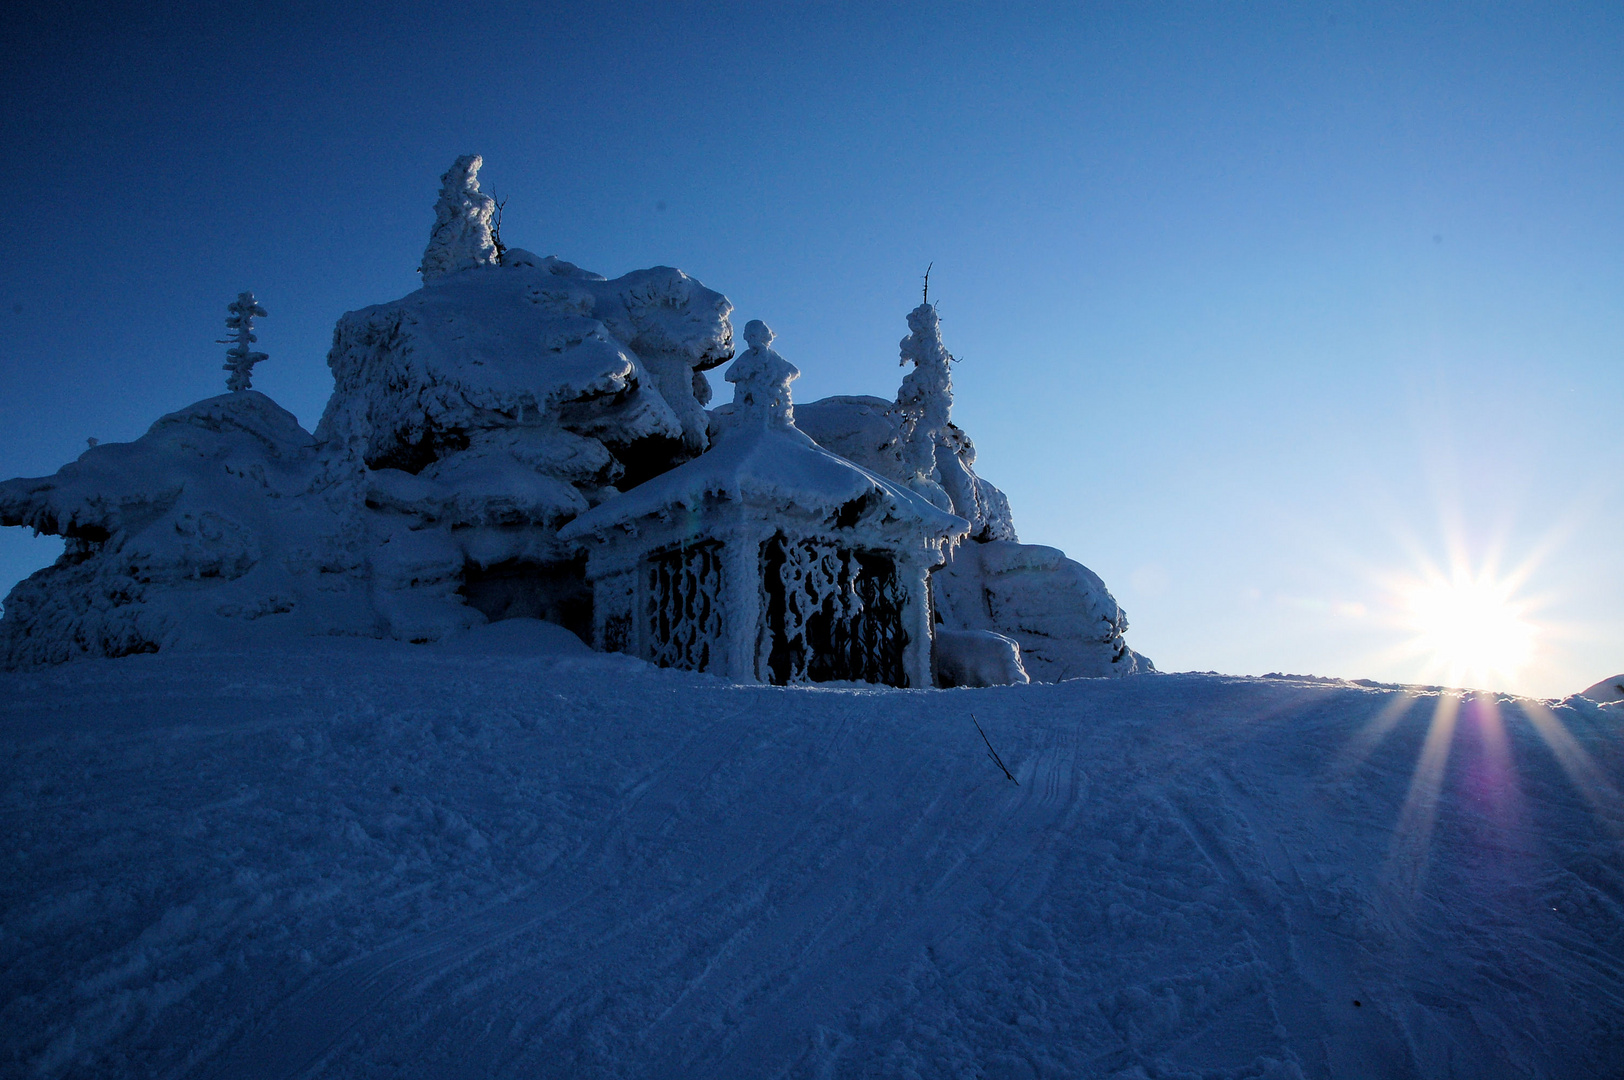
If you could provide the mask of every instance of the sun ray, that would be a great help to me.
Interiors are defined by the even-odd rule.
[[[1542,702],[1522,698],[1517,704],[1550,750],[1574,787],[1617,842],[1624,843],[1624,799],[1589,755],[1553,711]]]
[[[1386,877],[1406,901],[1417,893],[1430,853],[1430,841],[1461,702],[1458,694],[1442,693],[1437,697],[1432,718],[1390,843]]]
[[[1405,690],[1397,693],[1346,743],[1336,758],[1333,768],[1334,775],[1346,776],[1364,763],[1375,749],[1409,712],[1421,696],[1417,691]]]

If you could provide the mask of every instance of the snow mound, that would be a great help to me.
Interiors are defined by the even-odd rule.
[[[1051,1078],[1612,1077],[1624,1055],[1624,880],[1619,871],[1624,756],[1614,708],[1302,680],[1166,676],[943,692],[735,685],[604,654],[465,648],[481,638],[543,631],[507,623],[427,646],[336,639],[295,649],[141,656],[0,676],[0,801],[7,818],[6,872],[0,875],[0,1061],[11,1076],[363,1077],[1018,1076]],[[1428,734],[1452,732],[1440,758]]]
[[[270,620],[257,631],[320,628],[368,632],[364,587],[357,598],[359,560],[343,535],[345,521],[322,498],[334,481],[321,469],[311,435],[264,394],[246,390],[204,400],[162,418],[135,443],[100,443],[50,477],[0,483],[0,523],[65,537],[63,557],[15,586],[0,622],[0,660],[7,666],[60,662],[80,655],[117,656],[180,644],[233,640],[259,620]]]
[[[944,688],[967,687],[984,687],[1027,684],[1031,681],[1022,663],[1020,644],[1010,637],[987,630],[954,630],[938,627],[933,637],[932,667],[937,686]]]
[[[1151,662],[1128,647],[1124,637],[1129,625],[1125,614],[1099,577],[1055,548],[1003,541],[960,545],[951,561],[935,574],[939,618],[947,629],[991,630],[1019,642],[1023,667],[1035,681],[1052,682],[1081,677],[1116,677],[1155,670]]]
[[[1613,702],[1624,701],[1624,673],[1601,681],[1581,692],[1579,696],[1598,702]]]

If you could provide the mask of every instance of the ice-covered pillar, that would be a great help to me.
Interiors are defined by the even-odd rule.
[[[772,534],[773,526],[744,520],[728,536],[725,542],[724,586],[729,595],[729,676],[738,680],[764,681],[759,656],[762,629],[762,545]],[[749,348],[735,359],[723,377],[734,385],[735,424],[789,427],[793,425],[791,382],[799,376],[799,370],[770,347],[775,335],[763,321],[753,319],[745,326],[744,337]]]
[[[759,642],[762,628],[762,571],[760,549],[765,537],[762,529],[742,526],[728,531],[723,538],[723,588],[727,613],[726,630],[726,677],[738,681],[762,681],[758,669]]]
[[[422,281],[428,283],[459,271],[498,263],[498,256],[492,233],[491,222],[496,210],[495,200],[480,191],[477,175],[483,161],[479,155],[463,155],[442,177],[442,188],[435,208],[436,220],[420,266]]]
[[[927,550],[917,553],[911,553],[900,560],[897,569],[900,584],[908,593],[902,616],[903,628],[908,638],[903,657],[903,666],[910,688],[930,688],[934,686],[931,663],[932,627],[929,586],[929,572],[938,560],[936,551]]]

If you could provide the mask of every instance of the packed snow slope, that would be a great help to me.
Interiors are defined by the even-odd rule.
[[[1580,1077],[1617,1076],[1624,1061],[1624,818],[1615,793],[1624,775],[1621,707],[1577,699],[1552,705],[1304,679],[1166,675],[955,691],[736,685],[587,650],[554,626],[510,620],[431,647],[344,638],[278,652],[138,655],[0,675],[5,844],[0,884],[0,1071],[9,1076],[188,1077]],[[991,761],[971,713],[1018,783]]]

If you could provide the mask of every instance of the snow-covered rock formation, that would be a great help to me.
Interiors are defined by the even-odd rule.
[[[1148,667],[1121,640],[1127,622],[1099,579],[1055,550],[1019,545],[1006,497],[974,473],[975,445],[951,420],[952,376],[935,309],[926,303],[911,312],[901,360],[912,365],[896,401],[842,396],[794,409],[787,389],[796,369],[774,351],[764,323],[746,328],[750,348],[730,372],[736,402],[709,412],[708,370],[734,357],[730,302],[679,270],[661,266],[609,279],[559,259],[496,245],[491,228],[495,202],[478,188],[479,157],[468,155],[445,173],[417,291],[341,317],[328,359],[335,388],[314,435],[248,384],[257,301],[245,293],[233,307],[232,393],[167,415],[135,443],[97,445],[53,476],[0,483],[0,522],[65,537],[64,557],[14,589],[0,624],[0,662],[12,666],[273,634],[353,634],[432,642],[490,619],[542,617],[596,640],[606,624],[586,568],[595,527],[565,528],[584,515],[627,523],[653,493],[714,472],[748,449],[750,476],[783,478],[815,457],[836,488],[881,492],[800,511],[764,489],[744,493],[758,545],[774,543],[769,586],[787,573],[835,565],[841,611],[857,620],[859,580],[872,584],[876,608],[920,623],[903,633],[908,682],[930,681],[927,641],[938,629],[980,650],[951,681],[1001,682],[1126,673]],[[704,454],[705,463],[660,486],[648,484]],[[774,437],[727,438],[744,419]],[[941,671],[956,665],[950,644],[937,651]],[[772,661],[774,679],[801,670]],[[880,681],[900,680],[895,656]],[[726,669],[750,678],[744,658]]]
[[[0,523],[65,537],[65,551],[57,562],[18,584],[7,599],[0,630],[0,659],[7,667],[65,661],[79,655],[117,656],[183,644],[216,644],[256,631],[380,633],[370,613],[361,552],[343,533],[347,518],[325,499],[336,483],[319,465],[312,437],[288,413],[258,391],[246,390],[209,398],[162,418],[134,443],[99,443],[51,477],[0,483]]]
[[[446,174],[424,265],[425,286],[399,301],[348,314],[339,321],[329,359],[336,386],[314,438],[265,396],[246,389],[167,415],[136,443],[98,445],[52,478],[13,480],[0,487],[0,521],[66,537],[64,559],[17,586],[0,627],[6,665],[58,661],[79,654],[116,655],[226,637],[254,621],[256,632],[354,633],[430,641],[490,618],[540,615],[587,632],[591,611],[576,549],[557,540],[558,527],[615,492],[669,468],[705,447],[709,385],[702,372],[733,355],[729,301],[675,269],[654,267],[611,281],[559,260],[512,249],[499,267],[489,240],[490,199],[477,190],[478,157],[467,157]],[[232,311],[247,331],[261,309],[247,295]]]

